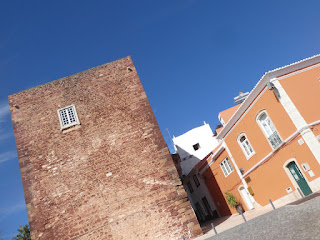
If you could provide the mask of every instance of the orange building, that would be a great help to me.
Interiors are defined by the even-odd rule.
[[[247,96],[240,94],[246,99],[240,104],[220,113],[219,118],[222,124],[221,128],[217,130],[217,138],[222,142],[216,149],[212,151],[211,156],[197,165],[199,172],[204,178],[220,216],[236,213],[235,209],[230,208],[226,202],[226,193],[230,193],[235,196],[246,210],[254,209],[268,204],[271,199],[276,206],[281,206],[307,195],[320,190],[320,111],[317,111],[317,105],[320,101],[320,54],[312,57],[266,73]]]

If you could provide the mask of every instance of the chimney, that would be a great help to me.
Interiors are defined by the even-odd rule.
[[[234,99],[235,104],[239,104],[243,102],[247,97],[249,94],[249,92],[243,93],[244,92],[239,92],[239,95],[236,97]]]

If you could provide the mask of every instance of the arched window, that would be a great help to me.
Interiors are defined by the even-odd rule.
[[[257,120],[261,129],[268,140],[273,149],[275,149],[279,146],[281,145],[282,141],[278,133],[269,117],[265,111],[263,111],[263,112],[259,114]]]
[[[255,154],[255,153],[248,139],[244,133],[241,133],[238,137],[238,142],[247,159],[248,159]]]

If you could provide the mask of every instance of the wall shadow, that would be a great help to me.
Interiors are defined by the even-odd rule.
[[[224,196],[224,193],[222,192],[220,187],[216,180],[216,179],[213,173],[209,167],[205,174],[204,178],[208,189],[215,203],[220,216],[221,217],[232,215],[232,213],[231,212]]]
[[[204,182],[216,207],[216,209],[219,215],[213,216],[209,221],[201,219],[198,212],[200,210],[193,208],[196,214],[199,222],[204,227],[203,231],[206,231],[206,222],[215,222],[215,224],[219,224],[228,218],[231,214],[229,207],[224,197],[224,193],[221,190],[219,186],[213,173],[209,167],[205,172],[205,176],[199,176]],[[173,154],[172,155],[173,160],[179,175],[181,179],[184,184],[185,190],[188,192],[186,185],[188,181],[192,179],[191,175],[195,174],[195,167],[198,167],[202,165],[207,165],[207,159],[211,153],[210,151],[204,159],[200,159],[190,153],[184,149],[176,145],[177,153]],[[188,176],[182,175],[181,163],[185,161],[189,161],[189,159],[196,163],[194,168],[189,172]],[[190,201],[190,197],[188,193],[189,202]],[[180,153],[181,159],[179,156]]]

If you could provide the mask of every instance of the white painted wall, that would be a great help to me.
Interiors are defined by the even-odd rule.
[[[179,154],[181,161],[182,174],[187,175],[191,171],[193,167],[213,150],[220,143],[214,136],[209,124],[204,123],[204,125],[193,129],[177,137],[173,137],[173,141],[176,152]],[[193,146],[199,142],[201,148],[195,151]]]

